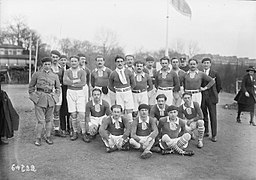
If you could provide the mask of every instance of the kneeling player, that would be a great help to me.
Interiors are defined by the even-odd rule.
[[[160,135],[161,135],[160,146],[163,149],[162,152],[163,155],[172,153],[174,151],[181,155],[191,156],[195,154],[194,153],[193,151],[184,150],[188,145],[189,140],[191,139],[191,135],[188,133],[184,133],[181,137],[177,137],[181,131],[181,130],[185,130],[185,121],[177,117],[178,115],[178,108],[172,105],[167,108],[168,116],[166,117],[160,118],[158,128]]]
[[[103,118],[108,117],[106,116],[110,115],[110,110],[109,105],[106,101],[101,99],[102,93],[102,92],[100,89],[96,88],[92,90],[92,100],[87,103],[86,106],[86,124],[87,122],[89,136],[87,136],[86,140],[85,138],[86,142],[90,142],[91,139],[95,137],[98,132],[98,130],[102,123]]]
[[[130,143],[135,149],[139,149],[143,150],[143,153],[141,154],[141,158],[144,159],[151,157],[152,154],[151,149],[153,147],[155,140],[156,136],[158,135],[158,131],[156,123],[156,119],[154,118],[149,117],[148,112],[150,107],[149,106],[145,104],[141,104],[138,108],[139,112],[139,116],[133,120],[131,130],[131,136]]]
[[[183,98],[184,104],[182,104],[179,108],[179,117],[187,120],[186,125],[186,129],[192,136],[192,137],[194,136],[193,132],[196,128],[198,131],[198,143],[197,147],[200,148],[204,147],[203,146],[203,138],[205,129],[204,125],[203,114],[201,109],[198,103],[192,101],[192,94],[190,93],[186,93],[186,91],[183,95]]]
[[[130,131],[130,125],[129,120],[121,116],[122,112],[122,107],[119,105],[114,105],[111,107],[112,115],[107,117],[103,119],[102,124],[100,127],[99,132],[106,147],[106,152],[110,153],[111,152],[118,150],[128,150],[129,148],[129,143],[128,143]]]

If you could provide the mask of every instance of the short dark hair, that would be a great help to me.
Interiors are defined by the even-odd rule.
[[[195,61],[198,65],[198,61],[199,60],[195,59],[191,58],[193,59],[189,59],[188,63],[190,63],[191,61]]]
[[[143,61],[139,60],[134,62],[134,66],[136,66],[136,64],[142,64],[144,67],[145,63]]]
[[[154,58],[152,56],[148,56],[146,59],[146,62],[151,61],[155,62],[154,61]]]
[[[121,105],[118,105],[116,104],[111,106],[111,110],[112,112],[114,108],[119,108],[121,111],[122,113],[122,109],[123,110]]]
[[[123,56],[119,55],[118,54],[115,58],[115,63],[117,59],[123,59],[123,62],[125,60]]]
[[[182,94],[182,98],[186,95],[188,95],[192,97],[192,93],[190,92],[185,92]]]
[[[161,58],[160,59],[160,63],[164,60],[168,60],[169,63],[170,61],[169,57],[165,56]]]
[[[105,59],[102,55],[98,55],[95,57],[95,61],[97,61],[98,58],[103,58],[104,62],[105,60]]]
[[[80,53],[76,55],[80,58],[81,57],[85,57],[86,58],[85,54]]]
[[[79,62],[79,57],[75,55],[72,55],[72,57],[71,55],[69,59],[71,60],[71,58],[76,58]]]
[[[157,101],[159,98],[164,98],[166,102],[167,98],[164,94],[159,94],[156,98]]]
[[[172,62],[172,60],[177,59],[178,61],[180,60],[176,57],[172,57],[174,58],[171,58],[170,62]]]
[[[101,95],[102,93],[101,89],[97,88],[94,88],[92,91],[92,95],[93,93],[93,92],[98,91],[99,91]]]
[[[202,63],[204,63],[206,61],[210,61],[210,64],[212,62],[210,58],[208,57],[202,59]]]
[[[125,56],[125,60],[127,57],[132,57],[133,59],[136,58],[132,55],[129,54]]]

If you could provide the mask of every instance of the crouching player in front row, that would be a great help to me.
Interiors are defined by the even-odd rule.
[[[141,153],[141,158],[144,159],[151,157],[152,153],[151,150],[155,142],[155,139],[158,134],[158,131],[155,118],[149,117],[148,112],[149,114],[149,106],[145,104],[141,104],[138,108],[139,112],[139,116],[132,121],[131,134],[130,145],[136,149],[144,150],[143,151],[142,155]]]
[[[106,147],[106,152],[110,153],[111,152],[118,150],[129,150],[129,143],[130,125],[129,120],[122,116],[121,117],[122,111],[122,107],[119,105],[114,105],[111,107],[112,115],[107,117],[102,120],[102,125],[100,126],[99,133]]]
[[[92,100],[87,103],[86,106],[86,118],[87,132],[88,130],[86,137],[85,142],[90,142],[91,140],[91,139],[95,138],[98,132],[98,130],[102,123],[103,118],[105,118],[110,115],[110,109],[109,105],[106,101],[101,98],[102,94],[102,93],[101,89],[97,88],[94,88],[92,91]]]
[[[191,139],[191,135],[190,134],[185,132],[180,138],[179,134],[182,130],[185,131],[185,121],[179,118],[178,117],[178,107],[172,105],[167,108],[168,116],[166,117],[160,118],[158,127],[161,139],[160,140],[160,147],[163,149],[162,152],[163,155],[168,154],[175,152],[181,155],[191,156],[194,155],[194,151],[184,150],[188,145],[189,140]]]
[[[198,131],[198,143],[197,147],[200,148],[204,147],[203,146],[203,138],[205,129],[204,125],[203,114],[201,109],[198,103],[193,101],[192,100],[192,94],[190,93],[185,92],[182,97],[183,97],[184,104],[182,104],[179,108],[179,114],[178,116],[183,119],[186,119],[186,130],[191,134],[193,139],[195,139],[193,131],[197,129]]]

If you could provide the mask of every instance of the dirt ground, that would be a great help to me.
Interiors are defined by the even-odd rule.
[[[105,153],[105,149],[101,140],[98,136],[95,141],[87,144],[80,139],[74,142],[69,140],[69,138],[62,138],[54,137],[54,145],[50,146],[43,142],[42,147],[37,147],[33,144],[35,135],[35,117],[33,109],[33,105],[28,98],[27,89],[27,85],[6,85],[1,88],[6,90],[20,116],[20,124],[19,131],[15,132],[15,136],[10,141],[9,145],[0,145],[0,179],[19,180],[45,179],[49,180],[62,179],[73,180],[88,179],[136,179],[140,180],[167,179],[188,179],[202,180],[211,179],[221,180],[224,179],[245,180],[256,179],[256,127],[249,126],[249,114],[245,112],[242,116],[242,124],[236,124],[236,110],[229,110],[221,108],[223,105],[233,103],[234,94],[221,93],[218,108],[218,142],[214,143],[207,137],[204,141],[204,146],[201,150],[196,147],[197,141],[191,141],[188,148],[195,151],[195,155],[191,157],[181,156],[173,154],[164,156],[155,153],[150,159],[143,160],[139,158],[140,152],[133,151],[129,152],[114,152],[109,154]],[[28,165],[30,169],[32,165],[36,168],[36,172],[11,169],[16,166]]]

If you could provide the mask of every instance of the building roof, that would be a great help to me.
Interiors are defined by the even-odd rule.
[[[0,48],[11,49],[23,49],[23,47],[15,45],[9,44],[0,44]]]
[[[0,60],[5,58],[6,59],[25,59],[29,60],[29,55],[0,55]],[[35,56],[33,55],[31,57],[33,61],[35,58]]]

